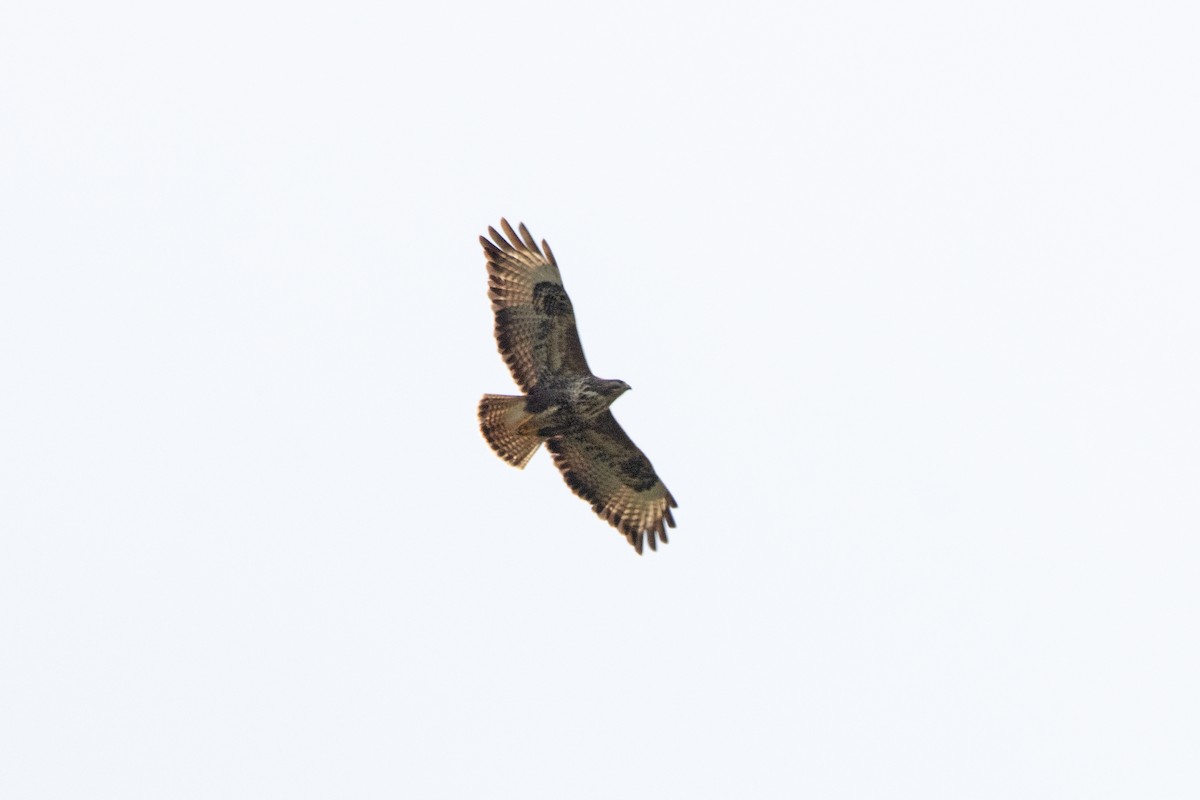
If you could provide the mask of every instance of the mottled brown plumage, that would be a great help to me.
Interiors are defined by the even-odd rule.
[[[591,504],[596,513],[622,532],[640,555],[645,541],[655,550],[658,538],[667,543],[666,526],[676,526],[670,509],[678,506],[646,458],[612,416],[609,406],[630,387],[622,381],[599,379],[592,374],[583,353],[570,300],[563,287],[556,260],[544,239],[540,248],[523,224],[515,232],[506,220],[500,220],[504,235],[489,227],[491,239],[479,237],[487,259],[490,298],[495,318],[495,335],[499,350],[524,396],[485,395],[478,406],[481,431],[495,452],[507,462],[522,469],[544,441],[570,489]]]

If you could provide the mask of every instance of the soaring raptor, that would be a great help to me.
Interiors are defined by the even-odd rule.
[[[500,223],[506,237],[489,226],[490,239],[480,236],[487,262],[490,299],[495,318],[495,336],[500,350],[523,396],[483,395],[478,411],[482,434],[496,453],[510,464],[523,469],[544,441],[570,489],[592,505],[594,511],[623,533],[639,555],[645,539],[656,550],[656,538],[668,542],[666,528],[676,526],[670,509],[678,506],[647,459],[616,421],[608,407],[630,387],[623,381],[596,378],[588,367],[578,334],[572,304],[565,291],[555,258],[544,239],[540,247],[522,223],[518,235],[504,218]]]

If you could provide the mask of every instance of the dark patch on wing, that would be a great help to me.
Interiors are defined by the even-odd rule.
[[[536,284],[533,288],[533,297],[534,305],[538,312],[550,316],[565,316],[573,313],[572,304],[562,285],[547,281],[543,281]]]
[[[628,479],[627,485],[639,492],[644,492],[653,488],[658,482],[657,476],[648,460],[640,454],[624,460],[619,467],[622,474]]]

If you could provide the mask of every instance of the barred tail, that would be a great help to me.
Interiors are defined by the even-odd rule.
[[[517,433],[519,426],[531,417],[524,407],[526,398],[522,396],[508,396],[485,394],[480,401],[478,410],[481,432],[492,448],[501,458],[520,469],[525,467],[543,441],[540,436]]]

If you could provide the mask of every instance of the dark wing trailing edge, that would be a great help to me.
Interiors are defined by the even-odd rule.
[[[618,424],[609,410],[594,420],[591,427],[573,433],[548,439],[547,446],[566,482],[576,494],[591,503],[594,511],[623,533],[639,554],[643,552],[643,539],[648,537],[650,548],[656,550],[656,537],[668,543],[666,526],[676,527],[671,511],[677,504],[655,472],[650,462]]]
[[[489,296],[495,317],[495,335],[500,352],[523,392],[529,393],[542,376],[561,374],[590,374],[579,338],[571,302],[565,291],[555,259],[547,243],[543,239],[541,251],[525,226],[521,223],[519,237],[506,220],[502,219],[501,225],[507,238],[489,226],[491,241],[481,235],[480,240],[486,255],[489,278]]]

